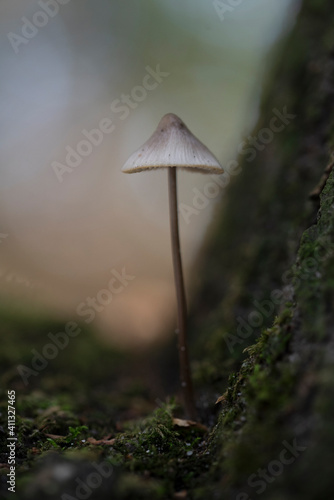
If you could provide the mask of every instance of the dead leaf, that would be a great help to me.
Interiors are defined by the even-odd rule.
[[[195,427],[201,429],[205,431],[208,431],[207,427],[202,424],[201,423],[189,420],[181,419],[177,418],[173,418],[173,424],[176,426],[186,428],[191,427]]]
[[[112,445],[115,443],[116,439],[114,438],[110,439],[111,435],[107,436],[105,436],[105,437],[99,440],[94,439],[96,438],[90,437],[86,441],[93,445]]]
[[[57,435],[46,433],[44,433],[44,435],[54,440],[60,439],[62,440],[66,439],[66,436]]]
[[[225,393],[216,400],[215,404],[219,404],[218,403],[226,401],[226,393]]]
[[[41,452],[42,451],[35,447],[32,447],[31,450],[32,453],[35,454],[40,454]]]
[[[181,490],[181,491],[174,493],[174,499],[183,500],[187,498],[187,490]]]

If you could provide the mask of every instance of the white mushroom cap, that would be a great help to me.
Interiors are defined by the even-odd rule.
[[[151,169],[171,167],[178,167],[205,173],[213,173],[222,174],[224,170],[215,157],[189,130],[180,118],[174,114],[169,113],[162,118],[157,128],[151,137],[135,152],[130,157],[124,165],[122,171],[126,173],[133,173]]]

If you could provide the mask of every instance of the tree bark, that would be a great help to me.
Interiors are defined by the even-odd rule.
[[[333,172],[334,96],[334,10],[329,0],[305,0],[292,33],[279,47],[277,65],[272,73],[262,100],[260,121],[252,135],[265,147],[241,157],[241,172],[227,187],[224,205],[213,229],[206,259],[201,270],[204,281],[195,307],[192,325],[202,358],[202,370],[211,381],[211,387],[221,394],[219,421],[211,438],[211,451],[216,457],[210,472],[210,486],[206,498],[250,498],[297,500],[333,498],[334,480],[331,470],[334,459],[334,180]],[[227,378],[232,368],[236,371]]]

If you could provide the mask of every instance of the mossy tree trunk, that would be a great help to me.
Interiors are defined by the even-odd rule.
[[[212,231],[211,240],[201,274],[204,280],[195,308],[196,314],[193,322],[201,352],[207,352],[204,361],[199,363],[197,373],[222,394],[219,421],[211,436],[211,451],[216,458],[208,475],[209,493],[207,485],[196,493],[199,498],[234,498],[241,500],[258,498],[294,500],[303,499],[332,499],[334,487],[332,470],[334,459],[334,180],[332,153],[334,137],[334,9],[330,0],[305,0],[293,31],[279,48],[278,65],[272,73],[262,103],[260,120],[253,136],[265,138],[264,128],[268,128],[277,111],[284,115],[289,114],[284,130],[276,132],[272,140],[250,162],[251,154],[245,155],[241,163],[242,171],[228,186],[222,212]],[[226,380],[231,369],[235,372]]]

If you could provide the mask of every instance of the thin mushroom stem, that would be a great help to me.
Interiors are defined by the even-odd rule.
[[[179,231],[177,201],[177,186],[176,167],[168,167],[170,223],[172,249],[174,276],[177,300],[178,347],[179,353],[180,374],[181,384],[186,411],[188,418],[195,419],[196,415],[191,375],[188,355],[187,340],[186,336],[187,332],[187,309],[181,257]]]

